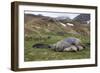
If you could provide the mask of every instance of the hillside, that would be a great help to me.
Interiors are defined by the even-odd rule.
[[[26,21],[24,21],[25,25],[25,35],[34,35],[32,34],[42,36],[44,34],[45,35],[49,33],[58,34],[64,34],[65,32],[65,34],[69,33],[76,34],[81,34],[82,31],[82,34],[88,34],[89,36],[89,27],[87,27],[83,25],[82,26],[79,22],[78,24],[71,22],[71,19],[67,18],[65,19],[57,18],[53,18],[45,16],[39,15],[25,14],[24,20]],[[73,23],[73,26],[68,25],[69,22],[67,21],[70,20],[70,23]],[[77,16],[74,20],[77,18],[77,20],[79,16],[80,18],[80,16],[81,15]]]

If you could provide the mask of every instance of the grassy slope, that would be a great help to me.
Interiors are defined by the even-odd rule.
[[[75,52],[56,52],[52,50],[45,48],[40,49],[36,48],[32,48],[32,45],[39,42],[48,44],[52,44],[64,38],[73,36],[81,39],[83,43],[88,43],[89,42],[89,38],[85,37],[87,36],[82,36],[69,34],[62,36],[52,35],[52,38],[46,40],[36,41],[34,38],[30,40],[25,41],[25,45],[24,43],[25,47],[25,59],[24,57],[25,61],[34,61],[49,60],[56,60],[71,59],[80,59],[89,58],[90,56],[90,50],[88,46],[86,49],[85,49],[81,51]]]

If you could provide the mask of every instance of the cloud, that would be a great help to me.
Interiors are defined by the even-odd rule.
[[[68,17],[72,19],[79,15],[79,13],[75,13],[67,12],[52,12],[40,11],[25,11],[25,14],[32,14],[39,15],[40,14],[44,16],[47,16],[55,18],[58,17]]]

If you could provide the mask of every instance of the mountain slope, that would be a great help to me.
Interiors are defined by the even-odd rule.
[[[73,21],[77,21],[81,22],[81,23],[86,21],[90,21],[90,14],[81,14],[79,15],[73,19]]]
[[[86,34],[84,35],[88,34],[89,36],[89,30],[90,32],[89,27],[79,24],[72,24],[73,26],[68,25],[69,22],[70,25],[69,21],[67,24],[67,21],[65,20],[70,20],[71,22],[71,19],[66,18],[68,19],[61,19],[61,17],[59,21],[58,18],[54,18],[46,16],[38,15],[29,14],[25,14],[24,17],[24,21],[25,19],[24,24],[25,22],[25,28],[24,26],[25,30],[25,35],[39,35],[39,36],[51,34],[56,34],[54,35],[58,34],[57,35],[61,34],[65,34],[69,33],[74,34]],[[89,16],[90,15],[82,14],[78,16],[73,20],[79,19],[84,21],[90,19]],[[85,18],[88,17],[87,19]]]

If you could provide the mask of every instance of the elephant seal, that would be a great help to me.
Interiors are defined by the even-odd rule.
[[[63,40],[59,41],[56,43],[52,45],[51,44],[51,49],[52,49],[59,52],[66,51],[79,51],[84,49],[84,47],[81,43],[81,40],[77,38],[72,37],[68,37],[70,38],[67,38]]]

